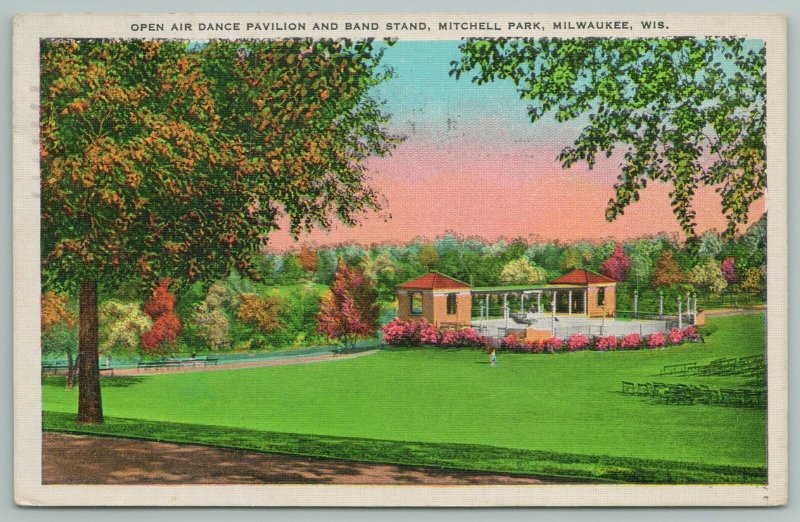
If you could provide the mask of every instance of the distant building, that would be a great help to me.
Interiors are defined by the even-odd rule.
[[[437,326],[445,324],[467,326],[471,324],[472,297],[469,285],[465,283],[436,272],[431,272],[423,276],[399,285],[396,289],[398,305],[398,317],[403,320],[419,319],[424,318],[429,322]]]
[[[589,317],[613,317],[615,312],[615,294],[617,281],[586,269],[576,269],[544,285],[516,285],[493,287],[474,287],[435,271],[397,286],[398,318],[402,320],[424,319],[437,326],[470,325],[472,321],[473,298],[485,300],[485,306],[479,305],[488,320],[490,299],[501,299],[505,317],[509,317],[510,312],[508,300],[509,296],[517,296],[523,313],[571,315],[583,315]],[[543,308],[542,297],[547,293],[551,297],[549,310]]]

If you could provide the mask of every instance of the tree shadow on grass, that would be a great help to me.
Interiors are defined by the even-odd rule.
[[[101,386],[105,388],[126,388],[134,386],[143,382],[143,377],[127,376],[118,376],[116,377],[106,377],[101,379]]]

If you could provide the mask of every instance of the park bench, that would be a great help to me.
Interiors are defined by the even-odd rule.
[[[205,366],[212,365],[218,365],[219,358],[215,357],[211,357],[213,358],[206,357],[203,361]]]
[[[635,394],[635,384],[632,382],[626,381],[622,381],[622,393],[625,394],[631,394],[631,395]]]

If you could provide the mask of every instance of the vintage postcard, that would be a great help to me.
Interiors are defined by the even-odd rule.
[[[541,14],[473,15],[148,14],[104,15],[18,15],[14,28],[14,304],[15,482],[17,503],[31,505],[449,506],[779,505],[787,502],[786,21],[782,15]]]

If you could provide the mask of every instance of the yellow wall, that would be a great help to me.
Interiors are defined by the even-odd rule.
[[[424,319],[437,326],[443,323],[456,324],[466,326],[471,324],[471,309],[472,301],[471,294],[462,290],[452,292],[457,294],[456,314],[447,314],[447,296],[450,292],[442,291],[435,294],[431,291],[416,291],[422,295],[422,315],[411,315],[410,310],[411,294],[415,291],[401,291],[397,292],[398,308],[397,317],[403,321]]]
[[[587,310],[589,317],[602,317],[605,312],[605,317],[613,317],[615,310],[615,285],[605,286],[597,285],[599,286],[590,286],[588,289],[588,295]],[[604,304],[602,307],[597,304],[598,292],[598,288],[605,288]]]

